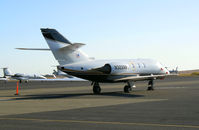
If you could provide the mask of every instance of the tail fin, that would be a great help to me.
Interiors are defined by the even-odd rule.
[[[79,50],[80,47],[84,45],[85,44],[79,43],[75,43],[73,44],[69,41],[57,31],[55,29],[51,29],[45,28],[47,29],[41,28],[41,31],[45,39],[55,58],[59,63],[61,65],[73,63],[78,62],[85,61],[89,60],[89,57],[84,53]]]
[[[9,71],[11,70],[7,68],[3,68],[4,77],[8,76],[12,76],[13,75],[11,71]]]
[[[177,65],[175,72],[177,75],[179,71],[178,72],[178,67]]]

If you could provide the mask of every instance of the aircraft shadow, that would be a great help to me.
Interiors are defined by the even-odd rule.
[[[15,98],[14,100],[35,100],[50,99],[68,98],[77,97],[79,97],[86,98],[81,96],[91,96],[89,97],[85,97],[88,98],[93,98],[97,95],[95,95],[92,93],[76,93],[74,94],[48,94],[32,95],[26,95],[19,98]],[[105,96],[120,97],[131,98],[144,97],[144,95],[139,95],[128,93],[124,93],[120,91],[116,92],[105,92],[98,95],[97,96],[103,96],[101,97]]]

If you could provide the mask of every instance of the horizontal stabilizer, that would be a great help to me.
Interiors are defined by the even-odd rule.
[[[46,48],[16,48],[14,49],[23,50],[32,50],[45,51],[50,51],[50,49]]]
[[[86,44],[80,43],[75,43],[68,45],[61,48],[59,49],[62,50],[70,50],[74,51],[85,45]],[[14,49],[23,50],[32,50],[45,51],[50,51],[50,49],[48,48],[16,48]]]

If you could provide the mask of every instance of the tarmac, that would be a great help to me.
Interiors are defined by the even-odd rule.
[[[174,77],[163,80],[159,80],[155,81],[155,91],[146,91],[147,87],[147,82],[136,82],[136,87],[132,92],[127,94],[123,92],[124,83],[104,84],[100,84],[102,88],[102,94],[98,95],[94,95],[92,92],[92,87],[90,82],[32,82],[19,84],[19,95],[14,95],[16,92],[16,82],[0,82],[0,129],[3,130],[52,130],[56,129],[60,130],[64,130],[68,129],[73,130],[85,130],[92,129],[99,130],[103,129],[126,130],[130,130],[134,129],[139,130],[152,130],[156,129],[161,130],[176,130],[199,129],[199,77]]]

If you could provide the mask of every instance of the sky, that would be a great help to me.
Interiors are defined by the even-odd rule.
[[[0,46],[0,67],[9,67],[14,73],[39,74],[48,74],[53,72],[54,66],[58,65],[51,52],[25,51],[16,50],[15,48],[20,47],[48,48],[47,44],[40,32],[40,28],[55,28],[69,40],[72,42],[78,42],[87,44],[81,50],[88,54],[91,57],[95,57],[95,59],[126,59],[147,58],[156,59],[169,68],[173,68],[178,66],[180,70],[193,69],[199,69],[199,62],[198,58],[199,54],[198,50],[199,46],[199,0],[55,0],[0,0],[0,33],[1,39]]]

